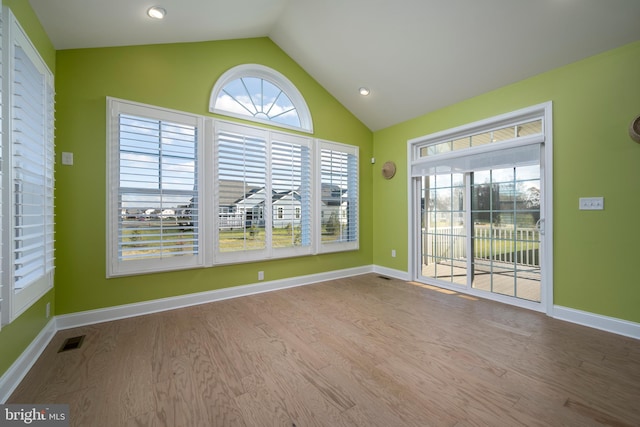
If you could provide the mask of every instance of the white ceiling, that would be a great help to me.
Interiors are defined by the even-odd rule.
[[[268,36],[356,116],[372,130],[378,130],[522,79],[640,39],[640,0],[29,0],[56,49],[64,49],[213,40]],[[168,10],[164,21],[151,21],[145,12],[153,4]],[[368,86],[372,93],[367,97],[359,96],[358,88]]]

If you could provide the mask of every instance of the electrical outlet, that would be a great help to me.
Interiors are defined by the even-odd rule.
[[[579,210],[604,210],[604,197],[584,197],[579,199]]]
[[[49,318],[50,316],[50,302],[47,302],[46,307],[46,318]]]
[[[260,281],[264,280],[264,271],[259,271],[258,274],[258,280]]]
[[[391,251],[391,256],[395,258],[396,256],[396,251],[397,250],[393,249]]]

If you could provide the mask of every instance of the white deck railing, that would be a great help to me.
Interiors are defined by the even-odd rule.
[[[500,227],[474,226],[474,258],[510,263],[516,262],[521,265],[534,266],[539,266],[539,252],[540,233],[538,228],[526,228]],[[437,262],[447,259],[457,260],[466,259],[466,229],[463,225],[453,227],[442,227],[423,229],[423,259],[426,264]]]

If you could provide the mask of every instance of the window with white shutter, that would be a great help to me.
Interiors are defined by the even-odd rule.
[[[217,253],[222,254],[233,252],[254,252],[254,256],[265,256],[255,255],[255,251],[266,252],[266,223],[265,210],[268,200],[269,189],[267,185],[267,132],[259,129],[224,123],[216,125],[216,153],[215,158],[217,169],[217,206],[219,214],[217,224],[218,232]]]
[[[217,224],[216,262],[233,262],[309,254],[312,252],[311,223],[312,214],[311,179],[311,139],[224,122],[216,122],[215,140],[216,190]]]
[[[272,201],[273,221],[272,225],[273,235],[272,239],[274,250],[295,250],[299,252],[310,253],[312,240],[311,153],[310,141],[306,139],[284,134],[272,134],[271,147],[271,165]]]
[[[320,186],[319,197],[321,232],[321,252],[352,249],[358,249],[358,147],[324,141],[320,141]]]
[[[198,267],[203,265],[202,244],[200,157],[203,121],[201,117],[109,98],[110,123],[109,206],[110,229],[108,235],[110,245],[109,276]]]
[[[3,314],[5,323],[15,319],[53,286],[54,254],[54,216],[53,207],[54,175],[54,143],[53,139],[54,105],[53,75],[35,49],[10,11],[6,8],[4,12],[10,20],[3,50],[9,57],[9,62],[5,65],[6,77],[4,99],[8,114],[3,126],[5,141],[3,149],[3,178],[5,186],[3,193],[3,228],[10,244],[3,247],[3,259],[11,261],[5,265],[2,277],[5,285],[3,292],[10,308],[9,313]]]
[[[107,273],[109,277],[290,257],[359,249],[358,198],[358,147],[315,139],[296,134],[210,118],[108,97],[108,186]],[[273,70],[249,64],[233,68],[216,83],[211,99],[214,104],[238,88],[234,102],[245,106],[254,105],[266,113],[283,104],[273,100],[294,94],[290,111],[295,111],[305,130],[311,131],[310,115],[301,96],[289,81]],[[259,113],[259,122],[267,122]]]

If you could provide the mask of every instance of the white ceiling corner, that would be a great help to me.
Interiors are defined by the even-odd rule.
[[[225,0],[29,0],[56,49],[63,49],[216,40],[268,36],[368,127],[377,130],[563,65],[640,39],[640,0],[548,0],[526,1],[500,0]],[[146,17],[145,11],[155,4],[168,10],[164,21],[152,21]],[[364,98],[357,93],[360,86],[371,88],[371,94]]]

